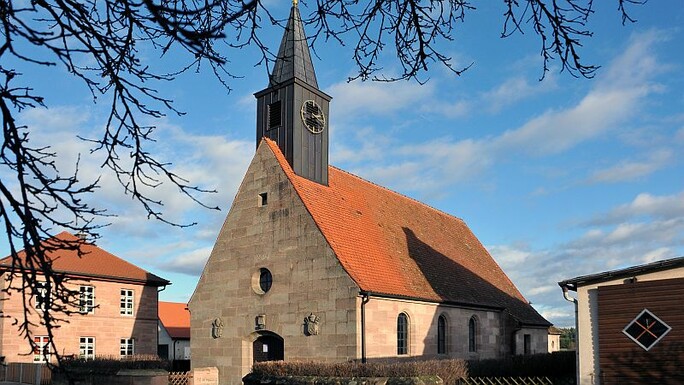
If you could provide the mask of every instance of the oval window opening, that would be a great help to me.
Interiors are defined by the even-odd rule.
[[[272,285],[272,276],[271,272],[267,269],[265,268],[261,268],[260,270],[259,283],[259,288],[265,293],[269,291]]]

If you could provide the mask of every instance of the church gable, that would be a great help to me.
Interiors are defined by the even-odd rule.
[[[264,330],[284,338],[289,359],[312,357],[328,358],[356,356],[356,333],[345,333],[356,329],[356,303],[359,289],[345,272],[270,149],[262,144],[258,149],[247,171],[189,304],[192,321],[193,363],[196,367],[221,366],[220,361],[229,357],[236,362],[242,362],[242,369],[233,367],[220,376],[237,376],[245,374],[252,362],[252,346],[235,349],[246,339],[255,338]],[[320,333],[313,344],[304,333],[302,326],[305,318],[312,314],[316,317]],[[262,275],[267,269],[269,276]]]

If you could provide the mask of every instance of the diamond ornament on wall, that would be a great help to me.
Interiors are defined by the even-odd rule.
[[[623,329],[623,333],[640,346],[647,351],[657,344],[672,328],[653,314],[647,309],[645,309]]]

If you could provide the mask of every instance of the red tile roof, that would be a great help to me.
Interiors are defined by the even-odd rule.
[[[164,327],[173,339],[190,339],[190,313],[185,303],[164,302],[160,301],[158,308],[158,316]]]
[[[47,257],[52,260],[53,271],[77,276],[108,279],[118,281],[132,281],[157,286],[170,285],[169,281],[146,271],[88,242],[82,240],[78,237],[68,232],[60,232],[54,239],[75,244],[80,243],[81,256],[77,250],[56,250],[47,252]],[[0,260],[0,268],[12,268],[11,255]],[[25,251],[23,250],[18,253],[19,258],[25,258]],[[43,242],[49,243],[52,239]]]
[[[463,221],[410,198],[374,184],[335,167],[329,166],[329,186],[322,185],[295,174],[275,142],[263,139],[272,151],[345,270],[362,291],[383,295],[412,298],[436,302],[491,307],[507,310],[524,324],[549,326],[548,322],[533,309]]]

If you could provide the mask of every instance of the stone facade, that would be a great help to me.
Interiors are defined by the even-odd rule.
[[[261,146],[251,163],[189,304],[191,315],[191,343],[193,368],[219,367],[220,384],[238,384],[251,369],[253,340],[269,332],[284,338],[284,358],[288,360],[303,360],[315,358],[322,361],[338,361],[358,357],[357,330],[358,288],[341,266],[272,153],[267,146]],[[264,294],[259,293],[259,273],[261,268],[267,268],[272,274],[272,288]],[[311,313],[318,317],[319,333],[315,335],[304,335],[305,318]],[[212,337],[212,323],[218,318],[223,325],[219,338]],[[263,329],[259,330],[254,320],[262,314]],[[267,203],[263,205],[262,196],[267,193]]]
[[[398,314],[403,313],[408,314],[409,324],[409,343],[408,356],[422,356],[426,358],[448,357],[457,358],[492,358],[497,356],[499,352],[500,336],[500,312],[442,306],[432,303],[414,301],[371,298],[366,307],[367,358],[371,359],[376,358],[397,357],[397,332],[396,327]],[[438,354],[437,347],[437,320],[440,315],[446,317],[446,354]],[[476,343],[476,348],[474,352],[469,352],[469,322],[472,316],[477,320]]]
[[[515,345],[514,350],[515,354],[519,355],[524,354],[533,354],[548,353],[548,328],[532,328],[526,327],[516,331],[514,338]],[[528,351],[525,351],[525,341],[526,335],[529,340]]]
[[[75,314],[67,318],[69,323],[59,323],[60,327],[53,330],[56,344],[63,355],[79,355],[80,337],[93,337],[95,341],[95,355],[120,356],[120,338],[134,338],[135,354],[157,354],[157,287],[139,284],[107,281],[92,279],[86,281],[71,280],[69,284],[76,291],[82,285],[95,287],[95,308],[93,314]],[[0,304],[3,315],[10,317],[0,318],[0,339],[0,356],[5,356],[6,362],[34,362],[34,357],[29,346],[27,341],[19,335],[17,325],[12,325],[13,320],[23,316],[23,306],[21,296],[16,293],[9,295],[0,289]],[[121,289],[134,290],[134,312],[133,316],[120,314]],[[34,336],[47,335],[40,327],[34,327],[32,331]],[[35,324],[39,324],[39,315],[34,313],[30,320]],[[7,284],[4,274],[0,279],[3,290]]]

